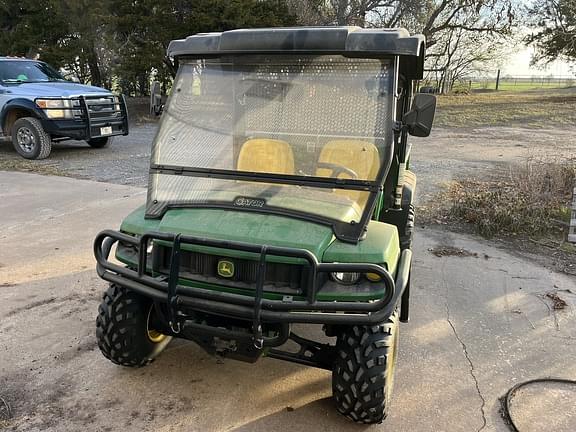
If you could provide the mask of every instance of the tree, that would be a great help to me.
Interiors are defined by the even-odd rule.
[[[296,17],[290,13],[284,2],[276,0],[167,0],[160,2],[153,0],[133,0],[129,4],[124,0],[112,0],[112,14],[111,21],[117,46],[115,74],[119,80],[119,85],[124,93],[142,95],[148,94],[150,74],[155,73],[155,78],[167,86],[171,78],[171,74],[165,63],[165,57],[168,44],[171,40],[185,37],[200,32],[221,31],[244,27],[284,26],[296,24]]]
[[[45,42],[53,43],[58,39],[57,35],[64,22],[54,14],[50,0],[0,0],[0,54],[7,55],[32,57],[38,54]],[[50,22],[51,26],[46,26],[46,22]]]
[[[111,79],[109,70],[102,67],[107,48],[104,40],[106,33],[106,13],[108,0],[26,0],[20,1],[2,0],[0,7],[1,14],[0,27],[3,31],[0,37],[0,51],[10,55],[29,56],[37,53],[41,59],[58,67],[62,67],[74,73],[84,82],[90,82],[95,85],[109,84]]]
[[[467,74],[473,69],[480,69],[481,63],[493,60],[500,52],[499,47],[503,39],[509,35],[516,16],[516,12],[513,0],[289,0],[289,5],[298,15],[300,21],[306,24],[330,24],[371,26],[392,28],[403,27],[414,33],[421,33],[426,36],[427,46],[427,67],[440,86],[451,87],[454,82]]]
[[[426,36],[428,46],[435,45],[445,32],[460,29],[464,31],[485,34],[506,34],[510,31],[516,12],[513,0],[323,0],[288,0],[289,7],[297,14],[302,24],[313,25],[317,24],[356,25],[368,27],[404,27],[414,33],[421,33]]]
[[[171,77],[165,62],[166,49],[170,40],[185,37],[198,32],[222,31],[242,27],[287,26],[296,24],[296,17],[289,12],[285,2],[279,0],[35,0],[0,0],[0,54],[21,56],[39,54],[41,59],[72,72],[83,82],[117,88],[129,94],[144,95],[148,93],[149,81],[152,72],[167,85]]]
[[[462,29],[454,29],[445,33],[442,40],[438,41],[428,53],[428,75],[425,81],[435,81],[435,86],[442,91],[451,91],[455,83],[470,79],[472,75],[478,76],[487,74],[499,67],[498,63],[504,55],[507,48],[498,36],[493,37],[478,33],[468,32]]]
[[[546,63],[554,60],[558,58],[562,58],[573,61],[576,60],[576,0],[543,0],[534,4],[528,11],[534,32],[526,37],[525,41],[536,48],[536,53],[534,60]]]

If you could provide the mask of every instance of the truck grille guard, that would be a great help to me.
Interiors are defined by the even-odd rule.
[[[113,135],[128,135],[129,129],[128,114],[124,95],[118,96],[82,96],[78,99],[81,109],[80,119],[86,123],[88,137],[95,138],[102,136],[98,133],[93,133],[93,129],[97,130],[101,127],[106,126],[118,126],[121,133],[113,133]],[[115,100],[117,97],[117,103]]]
[[[111,94],[100,96],[83,96],[68,98],[43,98],[46,99],[55,99],[59,101],[68,101],[70,106],[58,107],[46,107],[41,109],[44,111],[66,111],[71,113],[71,118],[65,117],[61,120],[70,120],[82,125],[86,130],[86,136],[90,138],[97,138],[105,136],[128,135],[129,131],[129,123],[126,102],[124,95],[115,96]],[[99,128],[107,126],[112,126],[112,133],[107,135],[100,135]]]
[[[105,230],[98,234],[94,243],[94,252],[97,263],[97,273],[102,279],[125,287],[159,302],[168,304],[168,323],[175,334],[181,331],[177,308],[181,306],[211,314],[230,316],[252,322],[253,338],[256,347],[262,348],[262,323],[301,323],[339,325],[373,325],[381,323],[391,315],[402,297],[401,320],[406,321],[408,317],[408,303],[410,272],[412,253],[409,249],[403,250],[399,261],[395,281],[386,269],[379,265],[370,263],[319,263],[315,255],[307,250],[201,238],[169,233],[149,232],[137,237],[111,230]],[[259,273],[252,295],[243,295],[178,284],[182,244],[189,244],[248,252],[258,254]],[[382,298],[369,302],[317,301],[317,275],[324,272],[357,272],[378,274],[386,288]],[[266,266],[266,256],[278,256],[304,259],[310,267],[309,282],[306,288],[306,300],[297,300],[286,296],[281,300],[264,299],[264,277]],[[147,248],[151,241],[171,242],[172,246],[169,273],[155,278],[147,273]],[[138,266],[134,269],[112,263],[108,259],[112,246],[119,241],[138,249]]]

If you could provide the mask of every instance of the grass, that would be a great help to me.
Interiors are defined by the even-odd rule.
[[[501,81],[499,84],[499,91],[510,91],[514,92],[532,90],[539,90],[543,89],[547,90],[554,89],[560,89],[568,87],[570,86],[564,83],[535,81],[536,82],[524,81],[517,82],[511,81]],[[493,82],[484,83],[480,82],[472,82],[472,90],[495,90],[496,84],[494,80]]]
[[[563,161],[553,162],[531,159],[522,165],[511,167],[508,175],[502,179],[487,181],[468,180],[452,183],[440,201],[448,203],[446,207],[439,210],[440,218],[453,223],[462,222],[471,226],[484,237],[507,237],[522,236],[532,239],[564,239],[569,225],[572,193],[576,178],[576,161]]]
[[[495,126],[517,126],[533,128],[572,126],[576,125],[576,88],[565,89],[545,90],[518,92],[503,91],[495,92],[476,92],[469,94],[439,96],[435,126],[459,128]]]

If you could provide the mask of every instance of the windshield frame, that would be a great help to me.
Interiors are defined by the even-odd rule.
[[[268,205],[261,207],[239,207],[233,202],[166,202],[160,215],[152,215],[146,212],[146,219],[161,218],[167,210],[175,208],[203,208],[226,209],[237,211],[246,211],[292,217],[317,223],[331,227],[336,238],[342,241],[356,244],[361,240],[365,233],[392,163],[394,155],[397,137],[393,129],[396,122],[398,95],[398,73],[399,57],[390,55],[380,56],[360,55],[352,56],[347,53],[336,53],[332,51],[325,54],[332,55],[338,55],[349,58],[371,58],[390,61],[391,79],[389,101],[392,118],[390,132],[386,137],[388,149],[382,157],[378,172],[374,180],[347,179],[290,174],[283,174],[232,170],[163,164],[155,164],[151,158],[150,173],[150,181],[148,191],[148,200],[152,199],[151,192],[152,177],[157,174],[162,174],[208,178],[280,184],[287,185],[298,185],[326,189],[336,189],[360,191],[369,193],[359,221],[348,222],[320,215],[297,210],[280,207],[273,207]],[[223,54],[214,56],[187,56],[176,59],[176,65],[182,60],[198,60],[219,58],[232,56]],[[179,66],[175,81],[176,83],[182,68]],[[236,54],[232,57],[240,57],[252,55],[248,53],[243,55]],[[172,96],[170,95],[166,104],[169,108]],[[159,131],[162,126],[164,116],[160,122]],[[324,55],[315,51],[314,55]],[[154,142],[155,146],[158,132]]]
[[[45,72],[46,70],[55,76],[53,77],[48,77],[51,79],[45,80],[28,80],[24,81],[20,80],[6,80],[0,79],[0,84],[5,86],[16,85],[31,83],[40,83],[65,82],[69,82],[59,72],[47,63],[38,60],[26,59],[11,59],[9,58],[0,60],[0,66],[4,63],[30,63],[38,65],[42,65],[40,69],[46,76],[48,76]]]

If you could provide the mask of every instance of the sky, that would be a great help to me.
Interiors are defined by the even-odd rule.
[[[501,73],[505,75],[516,76],[547,76],[551,75],[556,76],[572,76],[576,75],[576,70],[571,72],[569,63],[561,61],[557,61],[550,63],[545,69],[530,66],[530,60],[532,55],[533,49],[528,47],[525,47],[514,53],[511,53],[507,59],[503,59]]]

